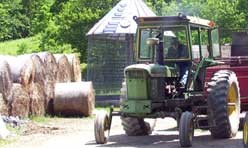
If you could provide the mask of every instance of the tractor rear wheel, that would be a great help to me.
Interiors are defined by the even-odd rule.
[[[211,82],[207,84],[209,85],[208,92],[208,111],[209,123],[213,126],[210,130],[211,134],[214,138],[229,138],[235,136],[238,131],[239,125],[240,103],[240,97],[239,86],[236,74],[234,72],[226,70],[221,70],[217,72],[216,72],[211,79]]]
[[[248,113],[246,113],[246,115],[244,119],[243,130],[243,146],[244,148],[248,148]]]
[[[128,136],[142,136],[151,134],[152,130],[149,123],[144,121],[144,119],[143,118],[129,117],[122,117],[121,115],[121,120],[123,128],[125,132]],[[127,95],[126,83],[124,82],[123,81],[121,90],[120,103],[121,103],[127,99]]]

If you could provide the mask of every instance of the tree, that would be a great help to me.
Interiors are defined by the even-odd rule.
[[[22,12],[23,8],[19,0],[14,0],[10,1],[6,0],[2,0],[0,4],[0,13],[1,11],[0,20],[0,26],[1,24],[0,31],[0,41],[3,41],[11,39],[16,39],[20,38],[27,37],[29,33],[29,18],[22,14]]]
[[[51,7],[50,10],[50,12],[54,14],[58,14],[62,9],[63,5],[67,2],[69,1],[67,0],[55,0],[55,1]]]
[[[50,8],[53,3],[55,3],[54,0],[22,0],[21,3],[24,9],[23,10],[23,14],[27,16],[25,17],[28,17],[30,22],[30,31],[29,29],[30,34],[28,35],[33,35],[39,33],[45,29],[43,28],[46,28],[52,18],[52,14],[50,12]]]
[[[242,28],[247,28],[248,26],[248,6],[247,8],[248,4],[248,1],[246,0],[238,0],[237,5],[237,11],[238,11],[244,15],[245,19],[244,23],[242,24]]]
[[[53,25],[49,26],[46,31],[43,35],[43,41],[41,45],[43,48],[47,47],[52,48],[53,45],[56,46],[71,45],[71,51],[81,53],[81,61],[86,62],[87,58],[87,39],[86,34],[93,25],[104,15],[108,12],[117,1],[118,0],[105,0],[107,1],[97,0],[92,1],[84,0],[69,0],[65,3],[63,3],[62,7],[59,13],[55,16]],[[48,43],[46,39],[48,37],[50,37],[50,41]],[[57,29],[49,29],[54,26]]]
[[[148,2],[153,8],[158,15],[176,15],[180,12],[183,12],[184,14],[203,18],[207,19],[212,20],[216,23],[221,30],[225,30],[227,31],[221,32],[221,37],[225,39],[223,39],[223,43],[228,42],[230,42],[230,34],[227,30],[229,29],[233,29],[242,28],[246,26],[247,26],[248,14],[248,9],[245,4],[248,3],[246,0],[217,0],[219,1],[213,0],[173,0],[165,2],[164,0],[158,0],[157,3],[153,3],[153,0],[147,0]]]

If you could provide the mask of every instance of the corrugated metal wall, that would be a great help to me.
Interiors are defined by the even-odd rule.
[[[88,61],[87,70],[87,81],[93,81],[93,84],[96,91],[96,96],[120,95],[121,84],[124,79],[124,74],[123,72],[125,67],[133,63],[133,43],[134,45],[133,35],[126,35],[112,36],[112,37],[100,35],[90,36],[89,39]]]

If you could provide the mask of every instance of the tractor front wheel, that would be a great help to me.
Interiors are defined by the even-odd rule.
[[[97,144],[103,144],[107,143],[108,137],[109,137],[110,123],[109,116],[108,116],[106,111],[102,110],[103,111],[99,111],[96,115],[95,122],[94,120],[94,125],[95,139]]]
[[[143,118],[127,117],[121,117],[121,121],[122,121],[123,128],[125,132],[128,136],[143,136],[148,135],[152,133],[152,130],[149,123],[145,122]]]
[[[194,134],[194,127],[193,114],[190,112],[187,111],[185,112],[181,115],[179,126],[179,138],[181,147],[191,147],[192,145],[192,141]]]
[[[144,119],[143,118],[131,117],[122,117],[121,115],[121,120],[123,128],[125,132],[128,136],[142,136],[151,134],[153,129],[151,128],[149,123],[144,121]],[[123,81],[121,91],[120,101],[121,105],[126,99],[127,101],[127,92],[126,83],[124,82]],[[155,125],[155,122],[154,123]]]
[[[216,72],[211,79],[211,82],[208,83],[209,87],[208,88],[208,114],[209,122],[212,126],[210,129],[211,135],[215,138],[229,138],[235,136],[238,131],[239,125],[240,103],[240,97],[239,86],[236,74],[234,72],[226,70],[221,70],[217,72]]]

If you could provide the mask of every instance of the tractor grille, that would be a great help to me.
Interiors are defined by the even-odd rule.
[[[129,70],[131,71],[127,71],[127,78],[138,79],[142,79],[146,77],[146,72],[142,70]]]
[[[127,84],[127,89],[128,99],[131,100],[144,100],[148,99],[147,82],[147,75],[145,71],[139,70],[130,70],[126,72],[127,76],[126,80]]]
[[[163,100],[165,97],[165,85],[164,78],[152,78],[151,80],[150,95],[153,101],[154,100]]]

